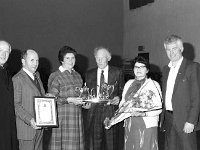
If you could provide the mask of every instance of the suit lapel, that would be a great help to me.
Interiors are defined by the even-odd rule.
[[[110,85],[114,84],[113,81],[114,78],[112,78],[116,75],[113,73],[116,73],[112,70],[114,69],[110,66],[107,67],[109,67],[108,70],[108,84]]]
[[[33,85],[33,83],[26,72],[22,69],[21,71],[20,71],[23,76],[23,80],[27,83],[28,83],[29,86],[33,89],[35,90],[33,91],[36,91],[40,93],[41,93],[35,85],[34,83]]]
[[[92,89],[94,89],[96,95],[97,93],[97,68],[93,69],[95,70],[90,70],[92,71],[88,73],[87,76],[87,80],[86,80],[88,88],[91,90]]]
[[[45,95],[45,90],[44,92],[43,84],[41,80],[38,72],[36,72],[36,75],[39,83],[40,89],[40,91],[41,95]]]
[[[97,86],[97,68],[96,68],[89,73],[87,79],[88,77],[87,84],[89,85],[86,85],[90,87],[88,88],[96,88]]]
[[[184,78],[186,67],[186,59],[183,59],[182,63],[177,74],[177,76],[175,82],[173,93],[174,94],[180,81]]]
[[[166,66],[163,71],[163,80],[162,78],[163,82],[162,80],[163,86],[162,84],[163,89],[163,93],[164,101],[165,101],[166,90],[167,86],[167,81],[170,69],[168,66]]]
[[[92,73],[95,73],[91,76],[94,78],[90,81],[96,81],[91,83],[93,83],[93,87],[96,87],[98,85],[97,80],[97,70],[96,68],[94,72]]]

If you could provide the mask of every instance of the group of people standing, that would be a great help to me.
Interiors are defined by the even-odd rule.
[[[136,57],[131,64],[135,77],[124,83],[124,75],[122,69],[112,66],[108,64],[112,57],[110,51],[104,47],[98,47],[94,49],[94,57],[96,61],[97,67],[86,72],[84,81],[81,76],[74,68],[77,52],[72,48],[68,46],[64,46],[59,50],[58,59],[60,63],[60,67],[50,75],[48,82],[48,92],[45,93],[38,71],[39,58],[37,52],[31,49],[24,51],[21,58],[22,64],[22,69],[15,75],[11,79],[6,72],[4,65],[8,58],[11,51],[11,47],[9,43],[5,41],[0,41],[0,86],[1,96],[0,117],[2,121],[0,125],[0,150],[40,150],[44,149],[43,141],[44,129],[36,125],[35,118],[33,96],[52,96],[56,97],[58,120],[58,126],[50,128],[45,148],[49,150],[123,150],[120,146],[123,143],[124,150],[158,150],[158,127],[162,129],[165,133],[165,150],[197,150],[196,132],[200,126],[199,120],[200,104],[200,64],[187,60],[182,55],[183,49],[183,41],[179,36],[171,35],[164,40],[164,47],[170,62],[164,67],[162,77],[162,93],[159,83],[147,77],[150,70],[149,61],[140,56]],[[134,107],[129,109],[129,115],[107,130],[105,127],[105,118],[112,118],[117,110],[121,108],[127,108],[125,104],[133,103],[142,93],[147,94],[144,92],[150,92],[151,96],[149,96],[159,109],[154,109],[150,111],[138,111]],[[90,89],[95,89],[95,95],[100,96],[101,81],[114,86],[112,93],[109,97],[109,104],[99,103],[86,103],[79,95],[76,89],[82,87],[85,80],[85,85]],[[122,131],[122,122],[124,127],[124,134]]]

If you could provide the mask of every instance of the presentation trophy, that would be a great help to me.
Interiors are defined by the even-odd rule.
[[[104,103],[108,105],[110,104],[110,99],[115,87],[114,85],[110,85],[106,83],[104,83],[100,86],[97,85],[97,86],[98,87],[94,88],[89,89],[86,84],[86,82],[82,88],[77,87],[76,90],[79,94],[80,95],[78,96],[82,98],[84,102],[93,103]],[[97,90],[99,90],[99,92],[97,95]]]

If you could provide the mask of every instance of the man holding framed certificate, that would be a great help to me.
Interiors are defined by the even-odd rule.
[[[38,72],[36,72],[37,68],[38,68],[39,60],[38,54],[33,50],[29,49],[30,50],[27,50],[22,53],[22,57],[21,59],[23,68],[13,77],[14,91],[14,98],[16,117],[17,132],[17,136],[19,141],[19,149],[22,150],[42,150],[43,144],[42,146],[43,130],[42,128],[37,126],[36,123],[35,119],[34,98],[36,96],[44,96],[45,92]]]

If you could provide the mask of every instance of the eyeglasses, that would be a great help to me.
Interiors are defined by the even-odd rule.
[[[142,69],[146,68],[146,66],[134,66],[134,69]]]

